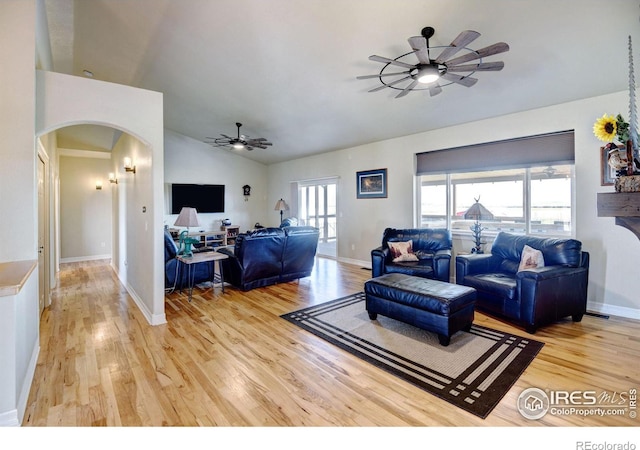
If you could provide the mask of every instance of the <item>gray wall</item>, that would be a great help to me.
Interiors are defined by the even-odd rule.
[[[109,159],[102,159],[86,157],[60,156],[60,250],[62,262],[103,258],[111,258],[112,214],[112,188],[108,180],[108,173],[112,171]],[[96,190],[96,180],[101,180],[103,185],[102,190]]]

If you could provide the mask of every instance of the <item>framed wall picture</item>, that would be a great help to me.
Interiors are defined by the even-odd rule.
[[[601,155],[601,186],[609,186],[614,185],[614,183],[616,176],[615,170],[609,166],[608,161],[608,155],[609,149],[606,147],[600,147]]]
[[[356,176],[357,188],[357,199],[368,198],[387,198],[387,168],[384,169],[380,169],[357,172]]]

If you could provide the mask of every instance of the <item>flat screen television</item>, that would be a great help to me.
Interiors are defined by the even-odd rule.
[[[183,206],[196,208],[198,213],[215,213],[224,212],[225,208],[225,185],[189,184],[171,184],[171,214],[179,214]]]

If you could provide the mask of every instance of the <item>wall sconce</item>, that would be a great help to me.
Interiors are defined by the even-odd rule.
[[[109,182],[112,183],[118,184],[117,177],[116,179],[115,173],[111,172],[113,173],[109,173],[108,178],[109,178]]]
[[[96,182],[95,186],[96,190],[102,190],[102,181],[100,180],[96,180]]]
[[[250,195],[250,193],[251,187],[248,185],[244,185],[243,188],[243,194],[245,198],[245,202],[246,200],[247,202]]]
[[[124,160],[124,168],[126,172],[131,172],[135,174],[136,172],[136,168],[134,164],[133,166],[132,159],[129,157],[125,157]]]

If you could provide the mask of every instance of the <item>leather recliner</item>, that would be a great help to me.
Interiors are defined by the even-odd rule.
[[[450,230],[437,228],[407,229],[400,229],[386,228],[383,234],[381,246],[371,251],[372,267],[372,277],[378,277],[388,273],[398,273],[449,282],[450,276],[452,237]],[[418,261],[410,261],[393,262],[394,258],[389,247],[389,242],[404,242],[412,240],[412,249]]]
[[[532,237],[500,232],[496,237],[491,247],[491,254],[456,255],[456,283],[475,288],[477,292],[476,308],[499,316],[522,326],[530,333],[535,333],[538,327],[556,322],[570,315],[574,322],[580,322],[586,310],[589,261],[589,253],[582,250],[581,242],[574,239],[560,239]],[[544,259],[544,266],[518,271],[525,245],[541,251]]]
[[[252,230],[238,235],[235,246],[222,248],[218,251],[230,257],[222,261],[224,280],[234,286],[244,291],[260,287],[291,281],[311,275],[314,265],[319,236],[319,228],[307,226],[291,226],[282,228],[272,227]]]

